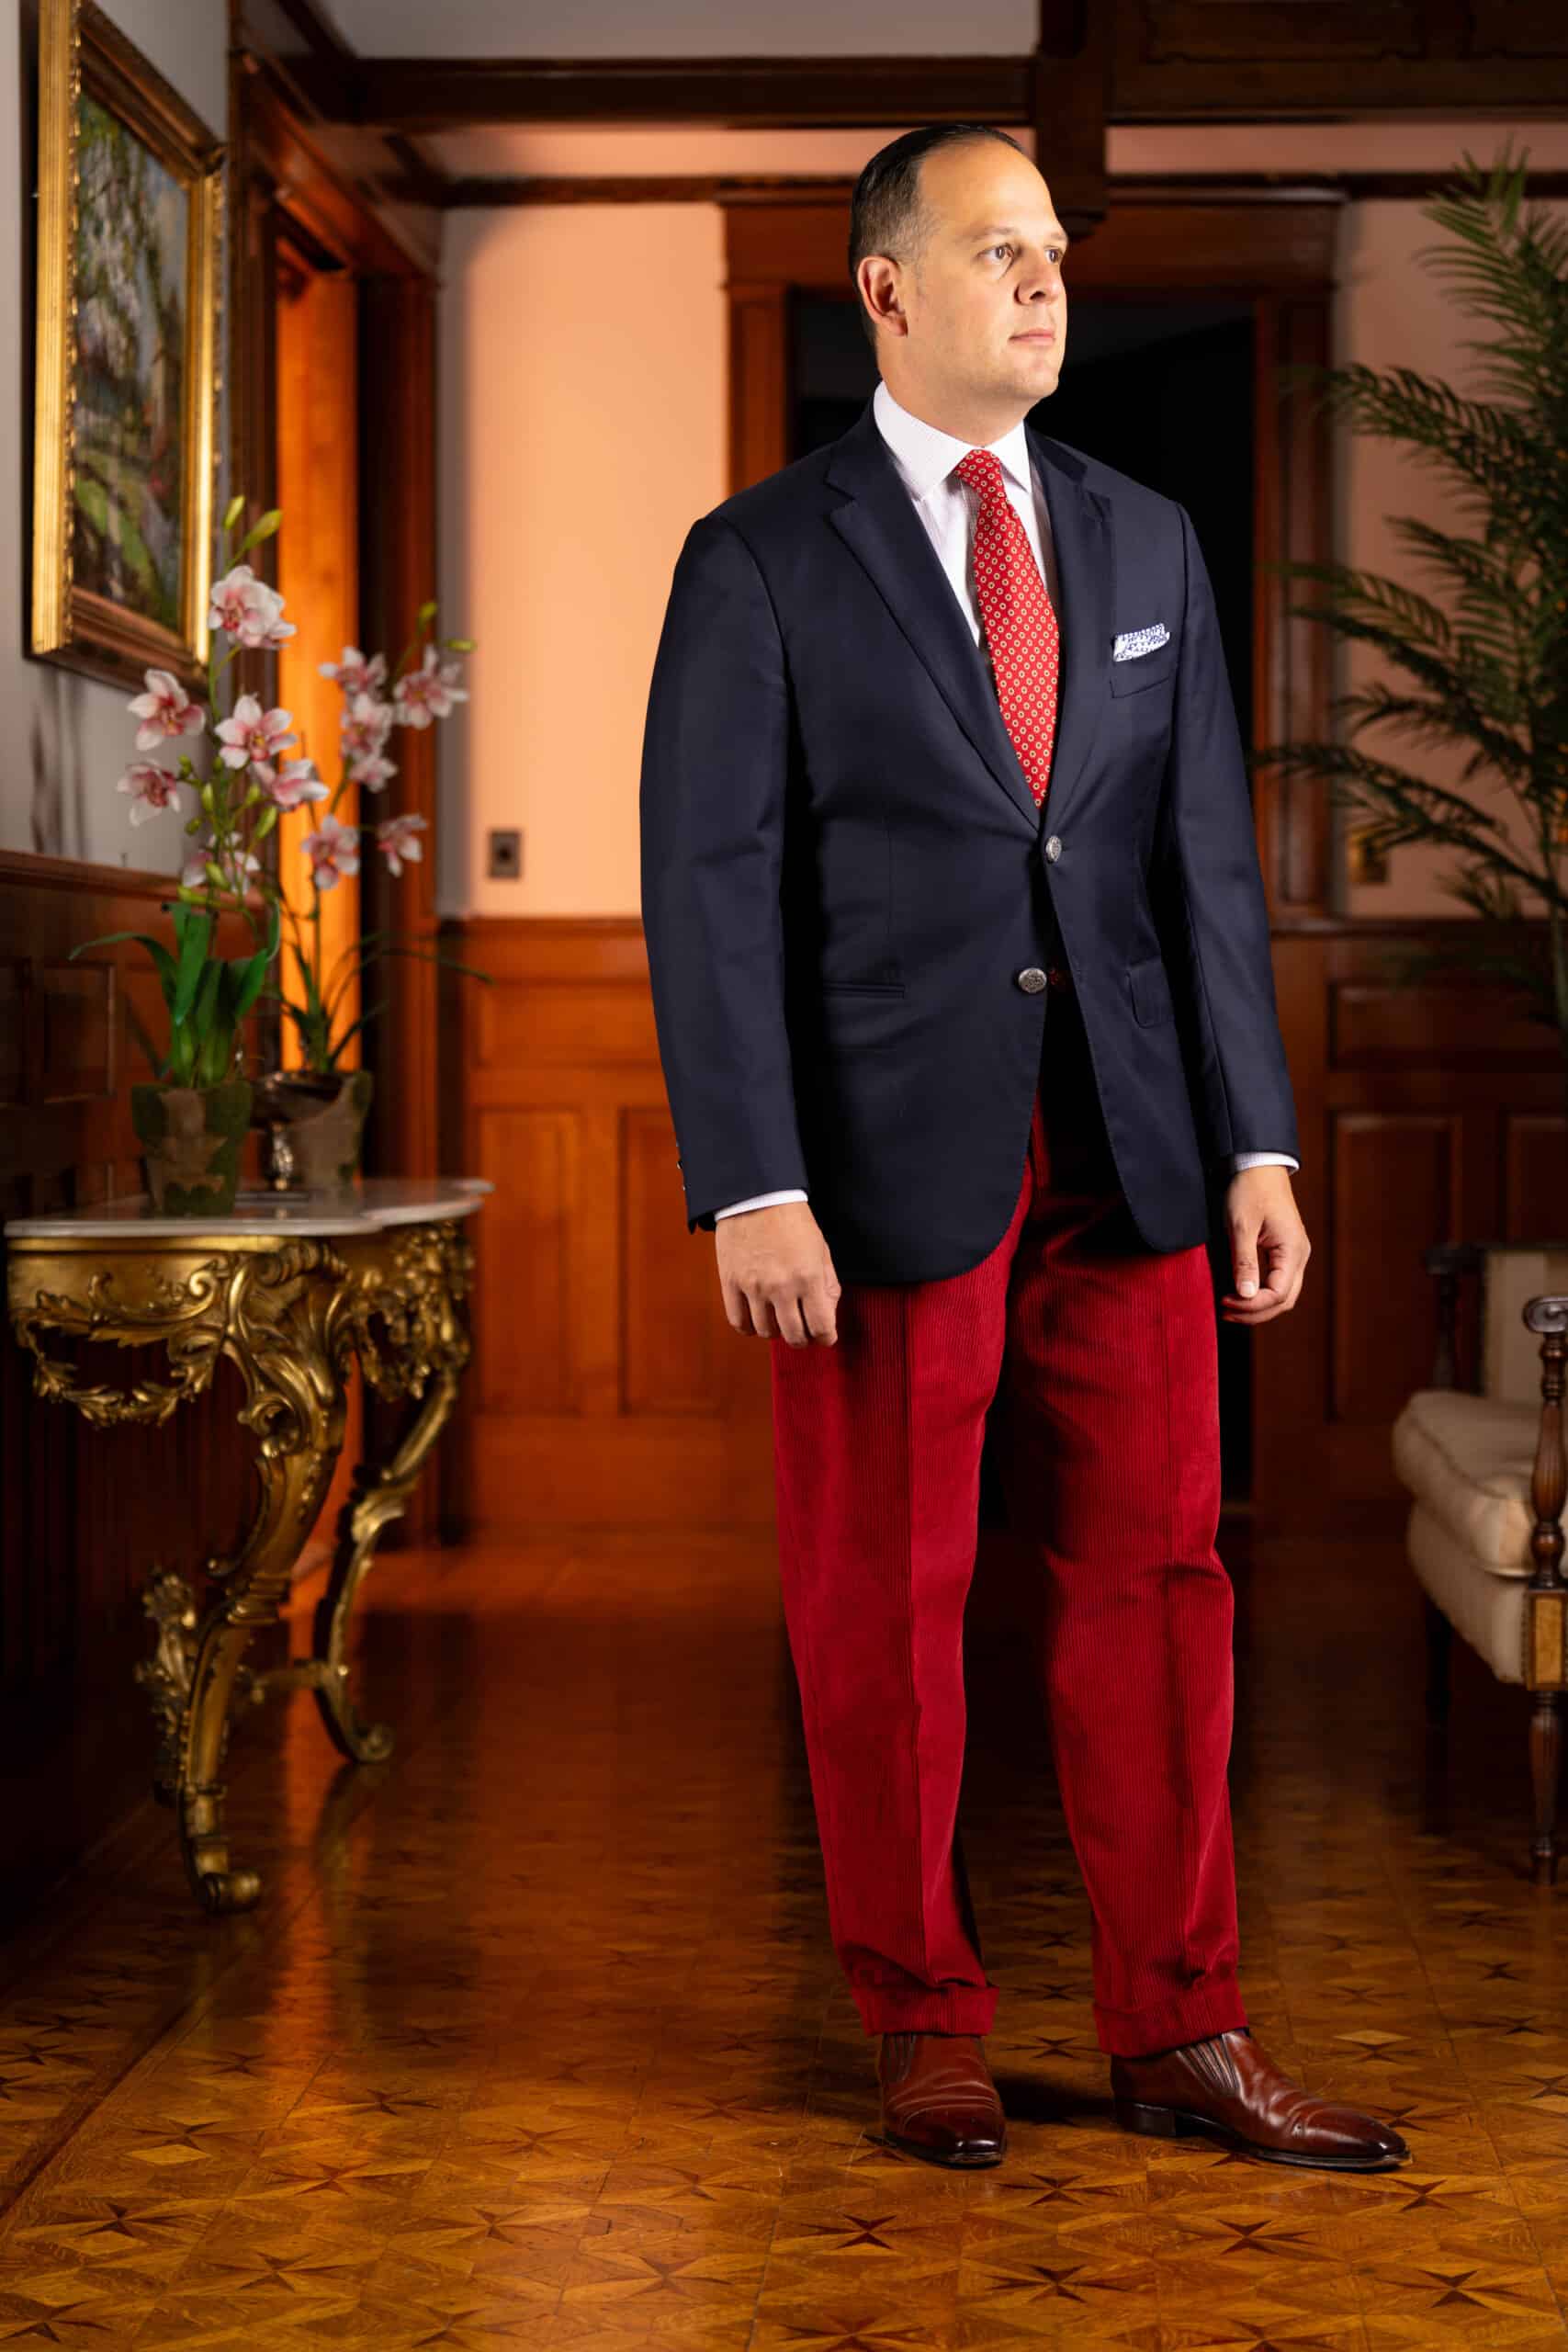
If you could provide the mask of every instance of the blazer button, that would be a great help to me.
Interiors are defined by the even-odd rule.
[[[1046,839],[1043,846],[1046,858],[1054,863],[1059,859],[1062,849],[1062,844],[1059,837],[1054,833]]]
[[[1025,967],[1016,975],[1017,985],[1027,993],[1036,993],[1047,987],[1046,972],[1039,967]]]

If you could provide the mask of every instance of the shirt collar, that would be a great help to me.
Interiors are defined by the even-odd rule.
[[[1026,492],[1033,490],[1025,419],[1021,421],[1004,435],[989,445],[974,445],[955,437],[917,417],[897,401],[880,378],[873,398],[874,419],[890,449],[905,486],[916,500],[921,500],[945,478],[973,446],[987,446],[1011,481]]]

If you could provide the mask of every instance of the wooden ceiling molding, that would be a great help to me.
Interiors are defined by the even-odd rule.
[[[350,92],[357,60],[312,0],[229,0],[232,69],[248,82],[243,109],[250,175],[269,183],[269,199],[286,207],[299,229],[344,266],[390,274],[439,270],[442,198],[448,179],[405,142],[355,119]]]
[[[1034,60],[1025,57],[740,57],[603,60],[364,58],[349,79],[347,120],[408,133],[433,132],[481,124],[676,124],[776,129],[905,126],[914,122],[976,119],[1005,124],[1028,121]]]
[[[878,128],[960,119],[1047,127],[1076,176],[1078,147],[1090,153],[1096,124],[1223,120],[1568,111],[1568,7],[1554,0],[1042,0],[1036,49],[1023,55],[567,59],[356,55],[324,21],[313,0],[233,0],[321,122],[407,137],[482,125],[698,124],[736,128]]]
[[[442,210],[545,203],[784,201],[792,183],[808,201],[829,199],[841,184],[827,176],[720,174],[547,175],[449,171],[421,138],[485,126],[695,126],[761,130],[888,129],[916,122],[970,119],[1032,128],[1060,214],[1075,236],[1088,235],[1107,214],[1106,132],[1109,124],[1290,119],[1568,113],[1568,6],[1554,0],[1040,0],[1038,45],[1029,55],[574,59],[360,56],[311,0],[229,0],[235,41],[251,71],[267,74],[323,168],[349,183],[420,268],[435,267]],[[1428,195],[1435,177],[1325,175],[1339,194]],[[1560,174],[1531,182],[1542,196],[1561,195]]]
[[[1568,107],[1568,10],[1560,0],[1490,0],[1490,5],[1461,6],[1450,0],[1114,0],[1111,119],[1120,123],[1317,118],[1347,119],[1375,114],[1548,112]]]

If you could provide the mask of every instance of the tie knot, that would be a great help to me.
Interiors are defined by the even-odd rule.
[[[975,448],[968,451],[953,469],[955,474],[984,499],[1005,494],[1002,469],[993,451],[984,448]]]

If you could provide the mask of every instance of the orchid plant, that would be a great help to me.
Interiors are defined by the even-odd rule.
[[[386,750],[398,726],[426,729],[467,698],[457,657],[475,650],[473,639],[429,635],[438,607],[433,600],[420,606],[412,637],[389,680],[385,657],[344,646],[341,660],[317,665],[342,691],[339,779],[331,789],[296,741],[290,712],[243,692],[220,717],[220,679],[242,648],[276,650],[298,633],[283,616],[284,598],[243,559],[278,528],[281,509],[263,514],[229,556],[211,593],[208,628],[228,638],[226,651],[209,650],[206,710],[169,671],[148,668],[144,691],[128,705],[140,722],[134,747],[146,754],[192,735],[211,736],[203,768],[183,749],[174,770],[149,757],[131,761],[118,780],[134,827],[181,803],[182,788],[195,793],[199,807],[185,822],[194,844],[181,870],[175,906],[175,956],[142,933],[134,934],[154,957],[170,1002],[172,1052],[163,1067],[138,1023],[137,1035],[159,1074],[202,1071],[205,1084],[238,1071],[243,1049],[235,1019],[226,1043],[214,1043],[210,1015],[239,1001],[235,987],[204,997],[202,964],[220,915],[231,909],[245,918],[260,945],[243,964],[244,1011],[262,995],[275,998],[296,1025],[307,1071],[333,1076],[351,1038],[385,1008],[378,1003],[344,1027],[340,1018],[355,978],[385,954],[410,955],[489,978],[470,966],[377,932],[357,936],[324,971],[321,896],[360,867],[360,841],[367,834],[395,876],[423,857],[423,815],[403,813],[364,826],[344,822],[335,812],[350,785],[379,794],[398,770]],[[258,850],[283,813],[321,802],[315,828],[302,838],[313,888],[308,914],[301,916],[264,865]],[[299,987],[265,986],[265,967],[277,953],[285,922]],[[245,503],[236,495],[222,518],[220,547],[224,549]],[[267,910],[265,930],[250,900],[257,894]],[[169,973],[179,980],[177,998],[170,994]]]

